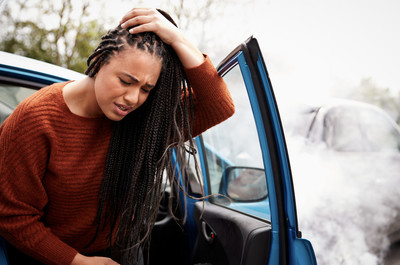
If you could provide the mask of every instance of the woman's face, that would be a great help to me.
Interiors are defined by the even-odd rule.
[[[99,110],[111,120],[116,121],[120,121],[127,115],[141,106],[146,100],[150,92],[155,86],[160,75],[162,63],[160,58],[152,55],[145,51],[140,50],[136,48],[129,47],[118,53],[111,56],[108,63],[104,64],[94,78],[94,90]]]

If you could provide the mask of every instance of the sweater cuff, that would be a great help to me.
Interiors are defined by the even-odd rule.
[[[76,250],[62,241],[56,236],[50,233],[50,234],[41,241],[40,241],[35,249],[35,253],[29,253],[34,257],[39,260],[44,262],[45,264],[64,265],[70,265],[75,256],[79,253]]]
[[[210,67],[210,63],[212,67],[214,67],[208,55],[204,54],[203,53],[204,60],[203,58],[203,62],[199,65],[195,67],[189,68],[184,68],[186,75],[187,73],[188,78],[200,72],[204,71],[204,69],[208,69]]]
[[[226,85],[221,76],[219,76],[217,71],[207,54],[202,54],[204,55],[204,59],[203,63],[198,66],[193,68],[185,69],[185,72],[192,88],[193,87],[196,98],[211,98],[215,97],[219,99],[227,93]]]

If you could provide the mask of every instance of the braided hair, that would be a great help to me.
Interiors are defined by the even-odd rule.
[[[185,165],[188,159],[188,151],[194,150],[191,134],[191,122],[193,115],[193,108],[191,89],[184,72],[183,67],[172,47],[166,44],[155,34],[151,32],[132,34],[119,26],[105,34],[96,50],[88,59],[88,68],[85,73],[90,77],[94,77],[102,66],[109,61],[112,56],[129,46],[157,56],[162,60],[162,69],[156,86],[151,91],[146,101],[136,110],[120,121],[116,122],[109,146],[99,198],[97,217],[97,229],[96,234],[91,243],[95,240],[100,229],[110,229],[108,241],[113,250],[113,258],[124,264],[135,264],[139,245],[148,246],[150,234],[156,220],[158,209],[163,193],[163,172],[165,171],[170,183],[180,185],[174,177],[175,168],[172,164],[172,146],[179,162]],[[185,139],[189,139],[189,145],[185,145]],[[170,212],[172,212],[172,207],[170,202]]]

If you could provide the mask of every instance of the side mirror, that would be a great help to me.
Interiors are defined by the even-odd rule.
[[[220,193],[228,197],[234,201],[241,202],[251,202],[260,201],[264,199],[268,196],[268,191],[266,181],[265,173],[264,169],[259,168],[243,167],[228,167],[224,170],[220,186]]]

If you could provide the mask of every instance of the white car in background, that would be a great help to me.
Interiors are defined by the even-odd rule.
[[[393,119],[385,112],[381,109],[372,105],[358,101],[348,100],[338,100],[336,99],[317,107],[311,107],[307,110],[303,110],[301,114],[306,122],[302,124],[297,125],[298,130],[302,127],[301,133],[312,143],[325,143],[328,148],[340,152],[400,152],[400,129]]]
[[[342,99],[330,99],[322,103],[292,108],[282,114],[296,189],[297,204],[303,211],[299,213],[302,229],[312,232],[308,236],[313,243],[319,264],[382,264],[393,265],[400,260],[400,136],[400,128],[387,113],[378,107],[358,101]]]

